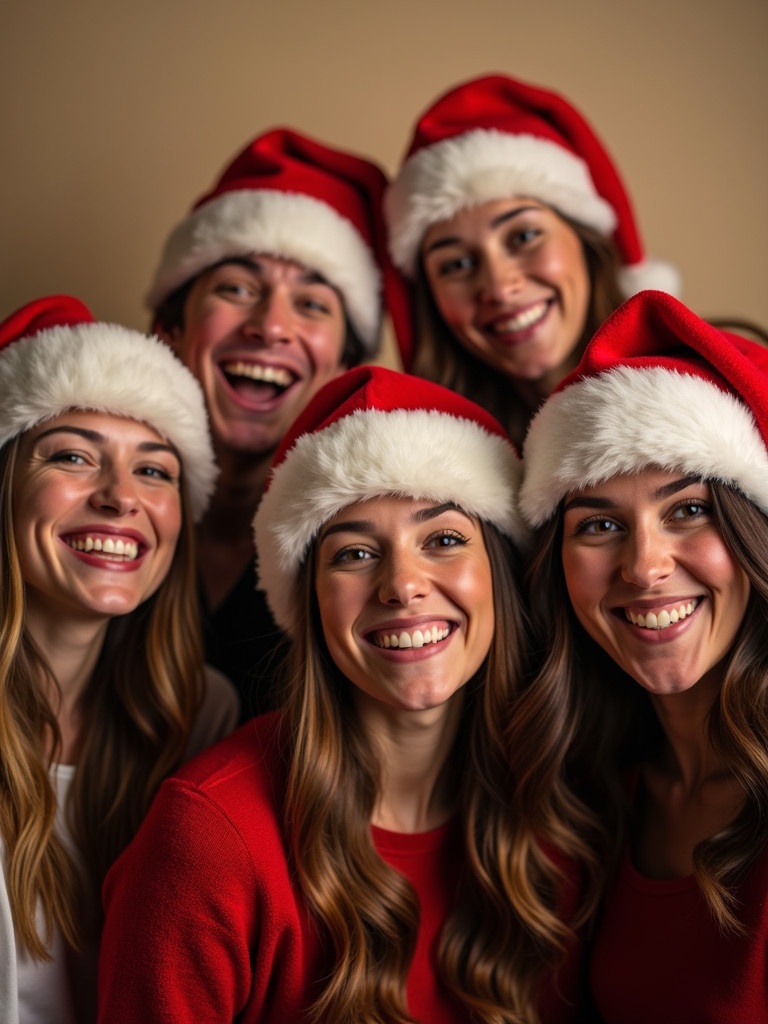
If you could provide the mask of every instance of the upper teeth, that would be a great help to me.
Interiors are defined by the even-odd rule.
[[[696,606],[696,602],[691,601],[669,611],[663,610],[657,613],[649,612],[645,615],[632,613],[629,609],[625,609],[625,615],[631,623],[642,628],[658,630],[666,628],[670,625],[679,621],[691,614]]]
[[[497,322],[494,326],[494,330],[499,333],[507,331],[513,331],[520,330],[532,325],[543,317],[547,310],[548,304],[545,300],[505,320]]]
[[[285,369],[271,366],[267,366],[239,361],[234,361],[223,364],[223,368],[226,373],[232,375],[246,377],[253,380],[277,384],[287,388],[292,382],[292,375]]]
[[[431,643],[436,643],[448,636],[450,629],[436,627],[424,630],[416,629],[411,633],[403,631],[398,634],[386,634],[374,637],[373,642],[378,646],[386,648],[418,648]]]
[[[134,560],[138,555],[138,543],[134,541],[108,538],[103,539],[89,536],[85,538],[67,538],[66,542],[73,549],[86,552],[95,551],[105,554],[119,556],[128,561]]]

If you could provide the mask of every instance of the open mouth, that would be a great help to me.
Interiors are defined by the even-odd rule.
[[[297,379],[291,372],[282,367],[271,366],[237,360],[221,363],[221,369],[231,387],[240,395],[253,401],[267,401],[280,397]]]
[[[627,620],[637,627],[652,630],[662,630],[690,616],[699,604],[698,600],[682,602],[678,605],[656,611],[649,611],[645,613],[635,613],[628,609],[624,609],[624,614]]]
[[[129,539],[106,537],[101,537],[93,535],[77,535],[63,538],[66,544],[75,551],[99,554],[101,557],[120,562],[132,562],[139,556],[139,546],[137,542]]]
[[[451,628],[447,626],[439,627],[435,625],[429,628],[412,630],[408,631],[404,630],[397,633],[384,631],[373,633],[368,637],[375,646],[386,649],[397,648],[401,649],[414,648],[420,648],[428,645],[437,644],[446,639],[451,632]]]

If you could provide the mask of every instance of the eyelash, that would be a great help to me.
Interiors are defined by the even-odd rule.
[[[424,548],[436,547],[446,549],[463,546],[469,542],[468,538],[459,532],[452,529],[445,529],[429,536],[424,543]],[[354,544],[341,549],[333,555],[330,561],[332,565],[365,561],[369,557],[377,556],[363,546]],[[441,543],[435,544],[436,541],[451,541],[445,545]],[[366,558],[349,557],[363,554]]]
[[[693,499],[685,499],[674,505],[666,519],[675,519],[677,513],[686,509],[692,514],[682,517],[686,519],[697,519],[711,514],[711,506],[705,501]],[[604,524],[621,529],[620,525],[609,516],[596,515],[580,521],[575,530],[576,535],[586,534],[590,527]],[[614,531],[606,530],[599,532],[604,534]],[[699,511],[693,512],[694,509]]]

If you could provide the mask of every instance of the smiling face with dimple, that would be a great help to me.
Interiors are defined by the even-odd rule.
[[[129,613],[158,589],[171,565],[182,524],[179,458],[170,444],[148,425],[129,419],[94,412],[70,411],[41,423],[20,438],[13,479],[13,529],[26,590],[28,615],[60,621],[94,618],[99,619]]]
[[[480,523],[451,505],[386,495],[352,504],[324,525],[317,544],[315,586],[324,635],[333,661],[356,688],[369,699],[398,711],[442,713],[479,669],[490,649],[495,623],[491,567]]]
[[[665,695],[687,691],[705,677],[722,674],[724,660],[733,646],[744,617],[751,592],[749,580],[727,546],[713,517],[709,485],[685,474],[649,469],[630,475],[621,475],[569,495],[564,506],[562,554],[567,589],[576,615],[590,636],[631,676],[652,694]]]
[[[341,363],[346,331],[345,310],[339,293],[324,278],[296,262],[262,255],[225,262],[201,274],[191,287],[184,306],[183,325],[163,334],[165,338],[202,384],[216,447],[258,456],[268,454],[276,448],[293,420],[320,388],[344,369]]]
[[[538,383],[543,393],[549,393],[575,362],[588,315],[591,287],[582,241],[571,226],[551,208],[534,199],[519,197],[506,200],[496,200],[466,207],[450,219],[432,225],[426,233],[421,248],[425,274],[438,311],[459,342],[476,357],[507,377]]]

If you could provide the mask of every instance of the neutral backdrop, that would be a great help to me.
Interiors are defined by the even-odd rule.
[[[142,299],[166,234],[247,140],[270,126],[288,125],[374,157],[391,173],[398,167],[416,115],[447,87],[480,73],[506,72],[562,92],[588,117],[618,162],[633,198],[648,252],[678,264],[684,280],[684,300],[703,316],[747,316],[768,325],[768,2],[762,0],[528,0],[391,0],[377,4],[356,0],[0,0],[0,319],[39,294],[67,291],[85,300],[99,318],[147,327]]]

